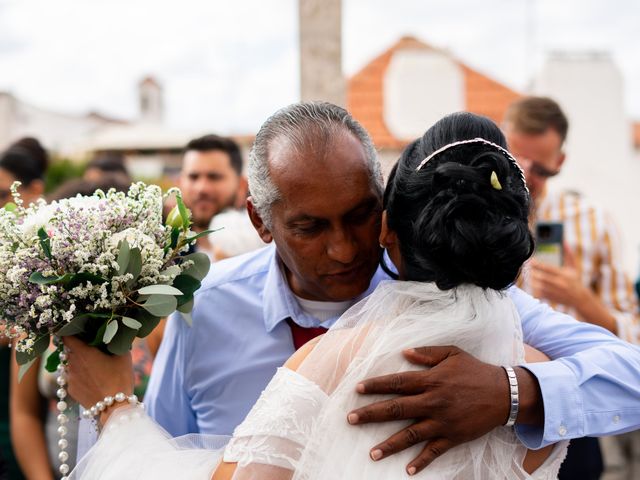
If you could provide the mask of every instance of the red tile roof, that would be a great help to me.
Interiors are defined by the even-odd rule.
[[[395,52],[405,50],[442,51],[412,37],[402,37],[399,41],[374,59],[348,80],[347,95],[347,107],[357,120],[361,122],[371,135],[376,146],[380,148],[402,148],[412,139],[401,139],[394,136],[387,127],[384,120],[383,84],[386,71]],[[487,116],[495,121],[500,122],[508,105],[522,95],[476,71],[454,58],[453,60],[461,67],[465,81],[465,88],[466,110]]]

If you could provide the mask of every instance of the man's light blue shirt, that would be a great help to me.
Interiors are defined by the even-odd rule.
[[[258,251],[215,264],[196,296],[191,328],[177,315],[169,319],[145,397],[145,403],[150,414],[173,436],[195,432],[230,435],[247,414],[276,371],[294,352],[291,330],[286,321],[288,317],[303,327],[331,326],[337,318],[321,323],[303,312],[291,292],[283,275],[273,245]],[[525,342],[559,361],[525,365],[538,379],[544,400],[545,428],[518,427],[518,435],[529,448],[537,448],[559,440],[588,435],[606,435],[631,430],[640,426],[640,351],[598,327],[580,322],[557,312],[513,286],[509,293],[521,317]],[[369,294],[381,280],[389,278],[379,269],[363,297]]]

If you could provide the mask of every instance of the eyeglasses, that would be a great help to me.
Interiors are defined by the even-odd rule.
[[[553,171],[545,168],[540,165],[534,161],[525,157],[518,156],[516,157],[518,162],[525,171],[525,175],[534,175],[538,177],[543,179],[547,179],[555,176],[559,174],[560,170]]]

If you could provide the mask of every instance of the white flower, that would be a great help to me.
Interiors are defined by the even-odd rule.
[[[37,235],[38,230],[44,227],[47,231],[47,227],[59,205],[56,201],[46,206],[41,206],[31,213],[26,216],[21,226],[20,226],[23,237],[27,239]]]

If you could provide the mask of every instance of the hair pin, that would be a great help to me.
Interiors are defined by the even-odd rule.
[[[495,171],[491,171],[490,181],[491,185],[494,189],[498,190],[502,190],[502,186]]]

